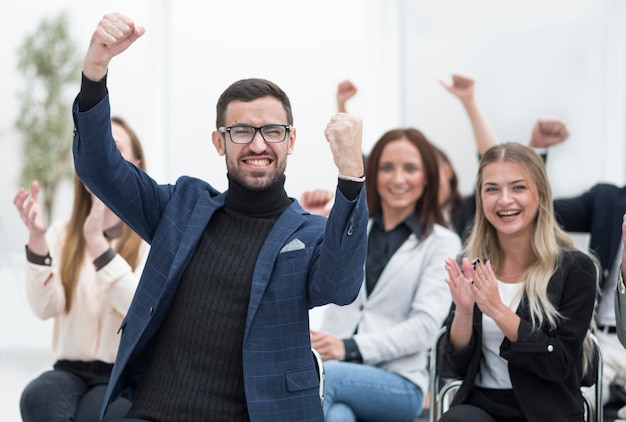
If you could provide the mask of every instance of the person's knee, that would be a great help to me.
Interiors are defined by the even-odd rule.
[[[329,361],[324,363],[325,369],[325,390],[324,394],[325,396],[325,400],[329,399],[331,400],[338,383],[344,378],[341,374],[343,370],[342,367],[341,362],[333,361]]]
[[[356,422],[356,417],[354,413],[351,408],[347,405],[343,403],[334,403],[328,410],[325,416],[326,422]]]
[[[32,386],[32,383],[25,387],[25,388],[22,392],[20,399],[20,403],[19,403],[22,414],[29,409],[33,407],[33,404],[37,403],[37,397],[39,397],[38,386]]]
[[[51,410],[50,406],[54,404],[50,402],[51,393],[54,391],[54,386],[47,382],[42,382],[38,378],[27,385],[21,394],[19,406],[22,419],[25,422],[44,420],[48,417]]]
[[[39,377],[28,384],[22,392],[20,400],[20,408],[27,408],[35,406],[36,404],[44,402],[46,398],[50,396],[51,392],[57,387],[45,377]]]
[[[50,416],[51,412],[59,417],[73,416],[80,396],[84,389],[84,385],[80,379],[75,375],[64,371],[49,371],[44,373],[29,383],[24,389],[20,398],[20,409],[23,421],[40,420],[50,420]]]

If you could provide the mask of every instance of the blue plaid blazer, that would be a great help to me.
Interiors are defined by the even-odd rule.
[[[324,421],[318,390],[318,379],[311,354],[308,309],[329,303],[348,304],[356,298],[362,282],[367,240],[367,209],[364,187],[355,201],[348,201],[338,190],[335,204],[328,219],[305,212],[296,201],[279,217],[261,249],[254,270],[243,345],[244,382],[248,409],[252,421]],[[76,102],[73,107],[74,131],[73,149],[76,172],[85,185],[152,246],[135,296],[120,329],[122,334],[102,413],[119,394],[132,400],[136,395],[151,354],[151,342],[167,314],[182,274],[189,262],[204,230],[215,210],[223,206],[227,192],[221,193],[205,182],[191,177],[182,177],[173,185],[159,185],[145,173],[123,159],[111,135],[109,95],[87,112],[79,112]]]

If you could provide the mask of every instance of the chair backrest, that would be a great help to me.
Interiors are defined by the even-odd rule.
[[[440,329],[432,346],[431,345],[429,370],[430,374],[430,403],[429,418],[430,422],[434,422],[438,421],[442,414],[441,407],[441,396],[444,392],[444,387],[452,382],[458,382],[457,389],[461,385],[461,380],[447,380],[440,375],[439,368],[439,346],[446,333],[446,328],[444,327]],[[450,394],[446,394],[446,398],[450,398]],[[448,403],[446,409],[448,408],[450,403]]]
[[[316,369],[318,373],[319,385],[319,393],[320,399],[323,406],[324,398],[325,378],[325,374],[323,360],[320,354],[313,348],[311,348],[314,361]]]
[[[445,337],[446,333],[446,329],[442,328],[439,332],[435,341],[431,349],[430,358],[430,422],[436,422],[449,408],[455,393],[460,387],[462,383],[461,379],[446,378],[442,377],[439,371],[438,352],[440,343]],[[603,390],[602,380],[603,372],[603,358],[601,345],[595,335],[590,334],[594,347],[594,358],[596,361],[591,369],[596,371],[595,378],[595,382],[592,386],[595,396],[593,401],[581,388],[581,392],[584,400],[584,418],[585,422],[603,422],[603,402],[602,398]]]
[[[603,376],[603,355],[602,348],[598,339],[594,334],[589,333],[594,347],[594,364],[590,370],[595,370],[595,382],[592,386],[594,393],[594,401],[586,394],[584,390],[581,390],[585,403],[585,421],[590,422],[603,422],[603,384],[602,380]]]

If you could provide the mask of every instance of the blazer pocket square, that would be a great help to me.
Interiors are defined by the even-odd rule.
[[[279,253],[282,253],[305,249],[305,244],[300,240],[296,238],[287,244],[281,249]]]

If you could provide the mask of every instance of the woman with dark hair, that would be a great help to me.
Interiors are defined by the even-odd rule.
[[[326,377],[324,407],[326,421],[412,421],[422,412],[423,400],[429,382],[427,366],[428,351],[446,316],[451,298],[444,282],[445,272],[442,264],[447,256],[458,254],[461,247],[459,237],[446,227],[438,202],[439,176],[436,151],[420,131],[411,128],[391,130],[383,135],[373,148],[366,161],[365,169],[368,207],[370,216],[365,280],[358,297],[352,304],[341,307],[331,305],[325,310],[320,331],[311,331],[312,344],[325,361]]]
[[[462,239],[467,233],[466,227],[471,226],[474,217],[475,203],[473,196],[464,197],[460,192],[458,177],[447,154],[439,148],[433,145],[437,154],[440,181],[439,188],[439,195],[438,200],[447,226],[455,231]]]
[[[78,177],[74,176],[74,200],[70,221],[57,221],[47,228],[39,199],[40,188],[37,181],[32,181],[31,192],[21,188],[14,198],[14,204],[29,232],[27,248],[26,291],[28,302],[34,314],[42,320],[54,318],[54,328],[52,345],[57,360],[52,370],[45,372],[27,385],[21,396],[20,409],[24,422],[39,421],[53,422],[60,421],[90,422],[99,420],[106,388],[119,343],[118,331],[132,299],[147,257],[148,245],[97,198],[87,190]],[[139,140],[134,132],[122,118],[112,117],[112,131],[121,154],[138,167],[145,171],[145,156]],[[110,420],[124,416],[131,403],[121,398],[112,405],[104,420]]]

